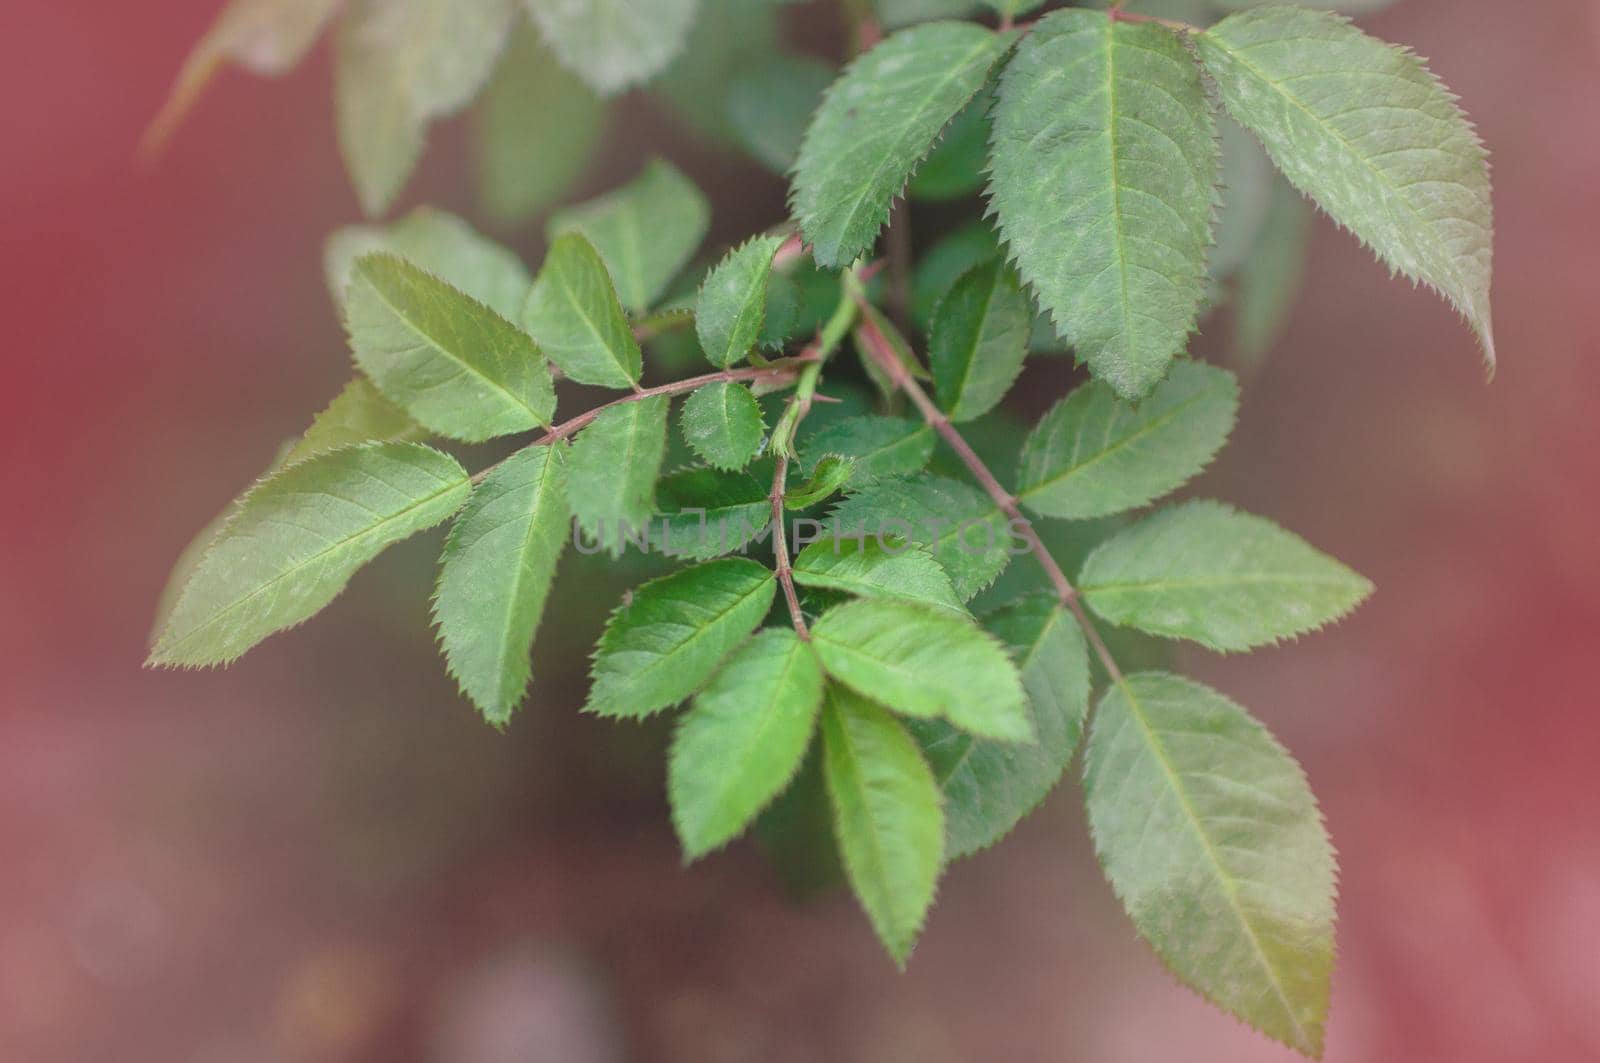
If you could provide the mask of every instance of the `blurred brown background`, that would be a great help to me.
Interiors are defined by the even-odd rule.
[[[339,386],[348,364],[318,266],[321,237],[357,215],[333,146],[326,54],[279,84],[225,75],[155,169],[135,165],[134,146],[213,1],[8,0],[0,44],[4,335],[0,425],[5,517],[0,532],[0,1059],[23,1061],[801,1061],[1243,1061],[1291,1058],[1173,984],[1120,915],[1090,853],[1075,787],[1067,784],[1006,846],[952,868],[908,974],[896,975],[845,894],[794,902],[752,843],[684,871],[664,812],[656,732],[577,716],[585,644],[601,601],[546,620],[538,695],[506,737],[479,724],[442,673],[425,620],[431,538],[392,551],[313,625],[274,639],[227,673],[141,672],[146,624],[175,552]],[[1366,24],[1430,57],[1476,119],[1494,155],[1498,220],[1496,311],[1503,368],[1486,387],[1469,331],[1324,224],[1290,330],[1247,391],[1240,432],[1201,489],[1280,520],[1377,580],[1374,602],[1333,632],[1248,658],[1183,660],[1264,718],[1306,764],[1342,855],[1341,945],[1328,1059],[1420,1062],[1600,1059],[1600,832],[1596,820],[1600,606],[1600,299],[1600,7],[1584,0],[1407,0]],[[778,218],[783,188],[754,169],[693,148],[683,129],[634,122],[606,151],[599,183],[627,174],[650,148],[671,154],[714,194],[723,238]],[[467,210],[456,129],[443,128],[411,197]]]

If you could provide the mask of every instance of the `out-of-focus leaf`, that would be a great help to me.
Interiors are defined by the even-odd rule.
[[[523,0],[548,47],[566,67],[589,84],[599,95],[608,96],[647,81],[663,70],[683,48],[698,9],[696,0]]]

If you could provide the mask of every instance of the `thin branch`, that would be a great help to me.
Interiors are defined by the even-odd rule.
[[[778,449],[775,454],[775,469],[769,497],[772,517],[772,535],[776,577],[783,590],[787,607],[796,632],[802,641],[809,641],[810,637],[793,578],[786,533],[785,494],[787,475],[790,458],[786,450]]]
[[[862,315],[858,329],[872,358],[897,387],[906,393],[926,421],[952,448],[974,478],[1010,521],[1011,527],[1023,540],[1051,583],[1059,600],[1071,611],[1110,677],[1120,685],[1122,674],[1108,648],[1084,609],[1080,596],[1039,537],[1032,524],[1022,513],[1014,496],[1005,489],[939,407],[933,402],[895,354],[891,345],[869,315]]]
[[[568,438],[590,424],[606,409],[659,396],[681,394],[711,383],[745,381],[773,384],[793,383],[807,366],[817,359],[809,351],[793,358],[774,362],[764,367],[729,369],[635,391],[596,407],[553,427],[527,445],[532,446],[545,445]],[[472,475],[472,483],[478,484],[502,463],[504,459]]]

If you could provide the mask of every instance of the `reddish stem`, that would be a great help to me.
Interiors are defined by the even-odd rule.
[[[604,411],[616,406],[664,395],[673,395],[694,390],[709,383],[743,381],[781,383],[792,381],[801,366],[816,359],[808,353],[790,359],[774,362],[765,367],[730,369],[672,382],[650,388],[639,389],[612,401],[593,408],[554,427],[532,442],[531,446],[545,445],[570,437],[591,423]],[[479,483],[501,463],[497,462],[473,475],[472,483]]]
[[[1060,602],[1071,611],[1112,680],[1118,684],[1122,683],[1122,674],[1110,652],[1082,605],[1081,598],[1020,509],[1014,496],[1005,489],[948,418],[910,374],[870,315],[863,314],[858,327],[870,355],[897,387],[906,393],[924,418],[955,452],[974,478],[1010,521],[1011,527],[1023,540],[1051,583]]]

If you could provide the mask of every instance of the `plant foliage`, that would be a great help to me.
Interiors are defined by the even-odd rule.
[[[407,183],[431,123],[473,106],[472,159],[484,210],[499,223],[523,222],[562,201],[602,142],[622,89],[643,86],[714,143],[791,176],[791,219],[703,254],[711,207],[689,176],[664,160],[639,158],[623,186],[548,214],[538,270],[454,216],[427,209],[333,233],[323,259],[358,375],[184,553],[160,608],[152,665],[218,666],[316,613],[388,545],[449,520],[432,611],[446,668],[488,722],[506,728],[533,690],[532,643],[541,626],[581,632],[555,577],[568,553],[606,553],[654,576],[632,587],[597,635],[586,711],[638,720],[682,705],[667,756],[667,797],[686,858],[700,858],[823,793],[844,872],[894,962],[909,960],[946,864],[994,845],[1047,797],[1081,748],[1088,819],[1104,872],[1138,930],[1176,976],[1222,1008],[1307,1055],[1321,1053],[1333,956],[1334,856],[1305,776],[1265,728],[1223,695],[1166,672],[1125,672],[1122,649],[1147,634],[1237,652],[1296,637],[1344,617],[1372,591],[1366,579],[1269,521],[1212,501],[1161,502],[1202,473],[1223,448],[1240,409],[1239,377],[1188,354],[1189,337],[1227,306],[1240,367],[1261,357],[1288,311],[1304,254],[1309,199],[1399,273],[1439,291],[1467,317],[1491,363],[1491,214],[1486,154],[1454,98],[1417,57],[1330,13],[1250,0],[1171,2],[1158,17],[1102,5],[1053,8],[1018,0],[849,2],[855,55],[841,66],[779,50],[779,5],[728,0],[352,0],[233,0],[195,50],[150,134],[158,142],[226,60],[272,75],[289,69],[332,27],[339,137],[362,209],[381,216]],[[498,447],[474,474],[430,440]],[[937,235],[908,229],[926,199],[958,222]],[[1005,405],[1020,380],[1041,417],[1023,427]],[[1127,629],[1108,648],[1096,622]]]

